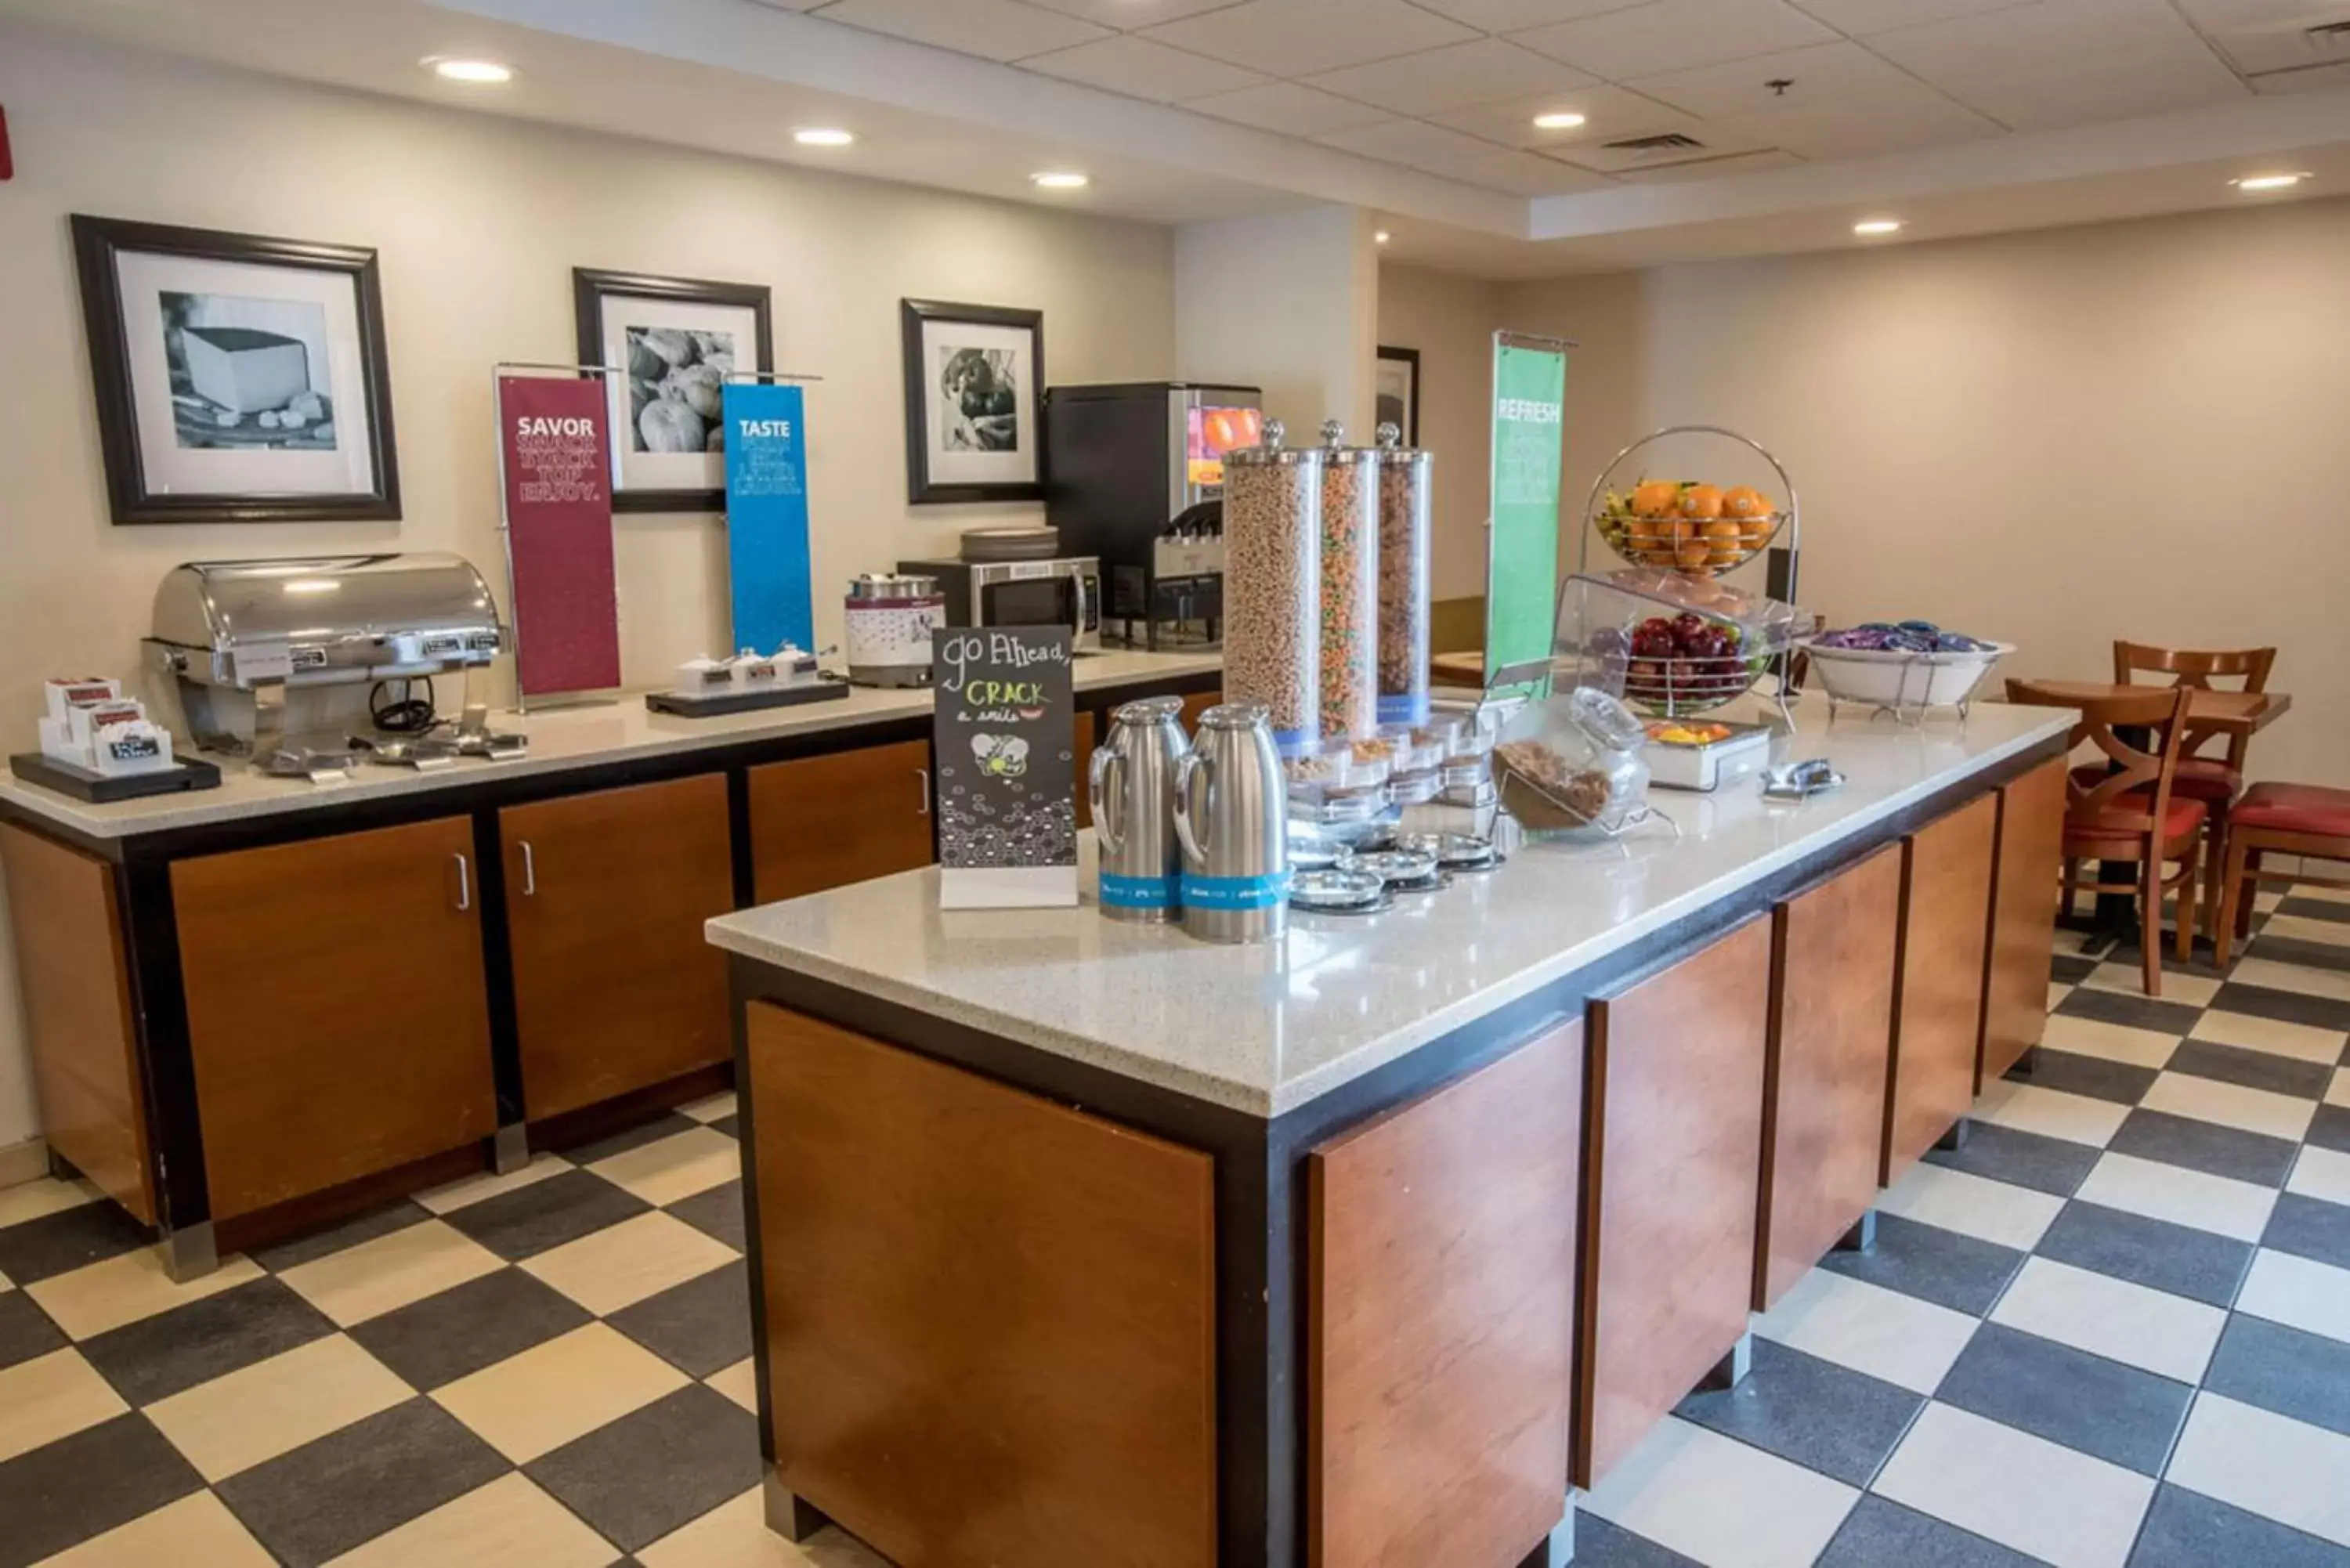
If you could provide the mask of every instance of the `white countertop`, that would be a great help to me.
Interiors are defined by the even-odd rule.
[[[712,919],[708,939],[725,950],[1212,1102],[1268,1117],[1291,1110],[1963,780],[2069,730],[2070,711],[1981,703],[1966,722],[1936,717],[1916,730],[1848,712],[1831,725],[1823,701],[1802,702],[1785,755],[1829,757],[1848,780],[1845,789],[1802,804],[1766,803],[1752,779],[1711,796],[1657,790],[1651,799],[1680,825],[1681,838],[1651,823],[1618,845],[1532,844],[1493,874],[1460,877],[1444,891],[1410,897],[1374,918],[1295,917],[1280,941],[1248,948],[1203,944],[1175,929],[1109,921],[1093,908],[1090,835],[1086,836],[1085,903],[1073,910],[941,912],[935,869],[891,877]]]
[[[931,690],[851,688],[847,698],[711,718],[688,718],[651,712],[639,692],[589,706],[546,710],[523,717],[511,712],[493,714],[493,728],[528,735],[528,755],[507,761],[467,760],[429,774],[404,767],[363,766],[346,782],[325,784],[265,776],[234,759],[200,755],[223,766],[221,787],[103,805],[89,804],[0,773],[0,800],[91,837],[119,837],[282,813],[326,809],[358,800],[428,794],[499,778],[550,773],[925,715],[933,707]],[[1159,654],[1117,650],[1080,658],[1076,664],[1076,686],[1081,691],[1214,672],[1222,668],[1220,654]]]

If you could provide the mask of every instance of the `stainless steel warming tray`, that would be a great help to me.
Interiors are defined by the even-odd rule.
[[[349,742],[296,742],[286,735],[284,708],[287,690],[462,673],[465,678],[464,711],[453,740],[409,744],[412,761],[466,753],[513,754],[520,737],[489,735],[487,671],[506,640],[487,584],[471,563],[449,552],[187,563],[170,571],[158,588],[148,647],[174,679],[188,730],[199,745],[255,760],[268,771],[297,774],[351,764]]]

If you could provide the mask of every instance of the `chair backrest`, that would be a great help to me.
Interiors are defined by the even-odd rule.
[[[2194,689],[2184,684],[2101,699],[2070,697],[2024,680],[2011,679],[2006,682],[2010,703],[2073,709],[2082,714],[2070,737],[2073,747],[2093,743],[2110,763],[2109,771],[2087,785],[2067,771],[2068,817],[2095,820],[2100,827],[2159,836],[2159,825],[2167,820],[2172,790],[2188,729],[2187,717]],[[2132,746],[2117,731],[2149,732],[2150,747]]]
[[[2252,694],[2263,693],[2278,650],[2274,647],[2231,650],[2172,649],[2116,639],[2114,644],[2115,681],[2119,684],[2137,684],[2133,677],[2141,672],[2171,675],[2177,686],[2215,691],[2211,678],[2242,680],[2239,690]],[[2238,733],[2228,738],[2226,761],[2230,767],[2242,770],[2250,736]],[[2189,735],[2185,753],[2193,755],[2210,736],[2207,732]],[[2153,687],[2162,682],[2144,682]]]

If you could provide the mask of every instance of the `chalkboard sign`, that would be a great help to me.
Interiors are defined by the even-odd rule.
[[[1077,903],[1075,727],[1072,637],[1067,628],[949,628],[933,633],[934,746],[942,908],[951,909],[1072,906]]]

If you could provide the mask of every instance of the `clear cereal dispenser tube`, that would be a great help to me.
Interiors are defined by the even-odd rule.
[[[1378,609],[1379,469],[1374,450],[1342,446],[1343,426],[1332,420],[1323,424],[1320,586],[1321,683],[1320,721],[1324,736],[1367,740],[1378,726],[1376,633]]]
[[[1422,724],[1428,719],[1430,647],[1430,578],[1431,452],[1400,446],[1400,431],[1393,422],[1378,427],[1378,514],[1377,636],[1378,718],[1381,723]]]
[[[1224,696],[1228,701],[1256,701],[1267,706],[1276,747],[1287,757],[1313,750],[1320,739],[1321,690],[1320,587],[1323,452],[1284,447],[1282,421],[1267,420],[1261,446],[1230,451],[1225,456],[1224,530],[1225,552]]]

